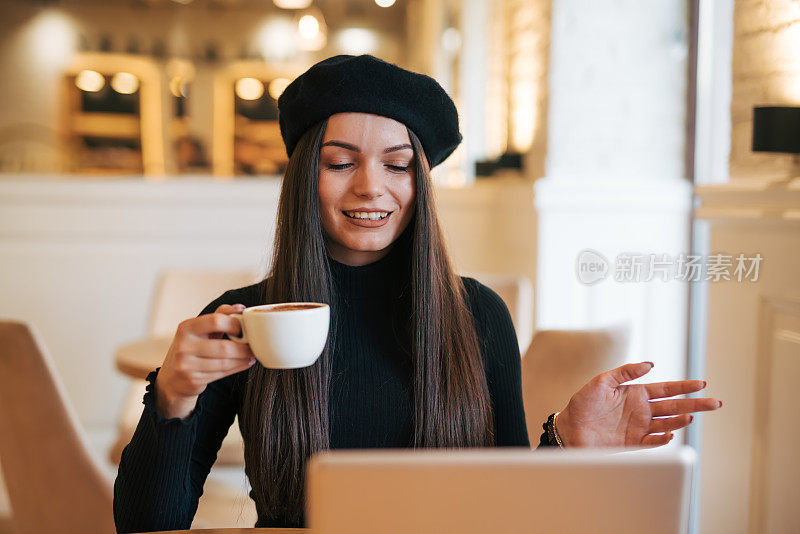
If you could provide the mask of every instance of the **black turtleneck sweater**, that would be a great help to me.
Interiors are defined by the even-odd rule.
[[[390,253],[379,261],[363,266],[350,266],[330,260],[340,311],[332,321],[336,334],[332,352],[329,406],[331,448],[406,448],[412,445],[412,417],[411,365],[392,328],[392,302],[399,298],[401,288],[398,255]],[[149,375],[143,413],[131,441],[123,452],[114,488],[114,515],[118,532],[138,532],[190,528],[204,482],[235,416],[241,413],[247,370],[211,383],[199,397],[195,410],[185,419],[166,419],[157,412],[155,398],[156,370]],[[525,421],[521,390],[520,356],[517,339],[509,313],[503,301],[495,292],[471,278],[462,278],[468,295],[468,305],[474,317],[484,363],[494,416],[496,445],[530,447]],[[213,313],[219,305],[240,303],[249,306],[262,304],[264,292],[262,283],[226,292],[207,306],[200,314]],[[283,521],[270,518],[259,508],[257,527],[288,526]],[[539,445],[551,445],[544,433]]]

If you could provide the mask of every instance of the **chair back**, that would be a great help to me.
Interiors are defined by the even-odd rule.
[[[0,462],[0,533],[9,534],[13,534],[13,530],[11,522],[11,515],[12,515],[5,482],[3,476],[2,462]]]
[[[159,280],[153,304],[149,336],[173,336],[177,327],[184,320],[195,317],[210,302],[227,290],[252,284],[256,279],[255,272],[243,270],[230,271],[216,270],[176,270],[165,271]]]
[[[115,532],[112,508],[112,485],[95,458],[44,346],[27,323],[0,320],[0,455],[13,516],[13,522],[16,534],[38,534],[50,532],[69,534],[102,534]]]
[[[493,273],[462,273],[466,276],[474,278],[494,291],[501,297],[509,310],[519,343],[520,353],[524,355],[530,344],[533,336],[534,320],[533,285],[529,278],[522,276]]]
[[[574,393],[595,376],[624,364],[626,360],[629,336],[629,328],[625,326],[592,330],[540,330],[535,333],[530,347],[522,358],[522,376],[523,398],[529,436],[534,447],[542,431],[542,423],[549,414],[563,409]]]

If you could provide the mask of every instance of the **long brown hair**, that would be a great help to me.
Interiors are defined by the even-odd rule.
[[[282,518],[296,526],[303,518],[305,464],[312,453],[329,448],[328,385],[331,375],[330,354],[335,344],[336,299],[319,211],[318,182],[318,159],[327,121],[323,121],[307,131],[297,145],[288,164],[282,183],[271,271],[264,283],[264,302],[317,301],[331,304],[331,330],[323,353],[314,365],[296,370],[275,370],[256,365],[249,372],[242,416],[246,469],[259,508],[274,518]],[[494,424],[489,393],[473,318],[466,303],[466,292],[461,280],[452,269],[434,205],[430,171],[421,143],[412,130],[407,130],[415,153],[415,212],[403,235],[407,249],[409,293],[405,300],[407,308],[396,315],[406,318],[404,346],[409,349],[413,367],[414,447],[464,447],[494,445]]]

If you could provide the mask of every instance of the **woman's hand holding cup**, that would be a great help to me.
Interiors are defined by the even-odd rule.
[[[198,397],[210,383],[227,376],[249,369],[256,361],[249,345],[221,339],[224,334],[235,336],[241,334],[241,322],[229,315],[241,313],[246,306],[238,305],[222,305],[213,313],[204,315],[184,321],[178,326],[175,336],[156,379],[156,403],[159,413],[166,418],[185,418],[189,416],[196,405]]]

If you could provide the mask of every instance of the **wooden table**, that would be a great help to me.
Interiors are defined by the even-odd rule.
[[[161,366],[172,341],[172,337],[157,337],[155,338],[149,338],[125,344],[118,348],[115,355],[115,361],[117,369],[125,375],[135,378],[145,379],[150,371],[152,371]]]
[[[131,342],[120,346],[115,353],[116,368],[122,373],[140,381],[145,379],[150,372],[161,366],[172,341],[172,337],[154,337]],[[143,382],[131,384],[123,404],[123,412],[120,417],[118,437],[109,455],[112,462],[118,465],[122,450],[129,442],[138,422],[142,409]],[[238,423],[233,424],[218,453],[216,463],[220,465],[235,466],[243,466],[244,462],[242,438]],[[276,532],[280,534],[291,531],[268,529],[267,532]]]

